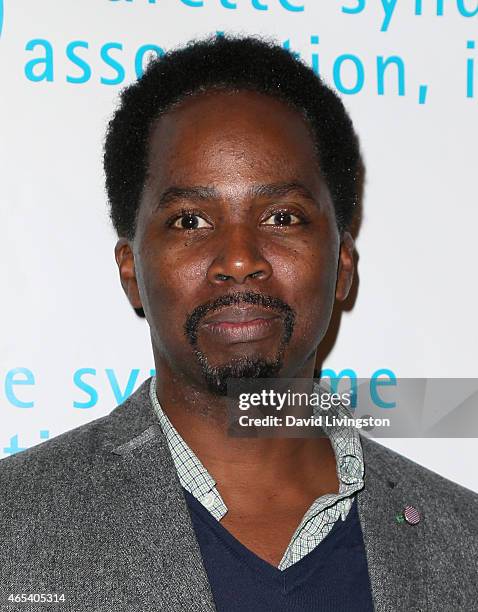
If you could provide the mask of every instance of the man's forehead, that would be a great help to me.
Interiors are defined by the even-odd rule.
[[[177,199],[243,199],[268,195],[278,197],[295,193],[312,199],[321,188],[322,182],[314,144],[302,117],[282,103],[269,96],[247,92],[241,99],[241,93],[226,97],[234,101],[226,113],[222,107],[226,103],[220,96],[195,98],[161,117],[156,123],[151,133],[146,185],[152,197],[153,208],[160,208]],[[270,113],[263,114],[264,109],[269,109]]]
[[[193,155],[199,148],[217,144],[223,154],[232,155],[247,160],[247,152],[242,150],[240,146],[266,148],[272,153],[275,147],[278,162],[285,160],[287,156],[285,149],[290,148],[306,150],[308,154],[315,150],[315,142],[309,125],[300,112],[269,95],[246,91],[205,93],[188,98],[162,114],[153,124],[150,132],[149,147],[150,154],[167,153],[171,154],[181,148],[181,155],[188,154]],[[285,154],[278,155],[282,148]]]

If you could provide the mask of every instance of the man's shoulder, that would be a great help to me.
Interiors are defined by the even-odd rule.
[[[60,467],[79,462],[85,463],[94,458],[104,439],[111,425],[111,418],[108,414],[56,436],[47,441],[0,460],[0,480],[11,473],[18,477],[22,471],[46,471],[51,467],[56,466]]]
[[[43,486],[51,480],[60,483],[63,478],[71,480],[73,474],[79,480],[88,473],[88,469],[108,455],[118,446],[126,442],[135,435],[140,433],[152,423],[152,411],[148,409],[147,397],[148,381],[144,381],[131,396],[106,415],[67,431],[47,441],[0,460],[0,483],[3,492],[12,484],[16,490],[24,483],[30,491],[36,485]]]
[[[471,490],[417,463],[411,459],[373,440],[362,437],[362,445],[364,453],[365,470],[382,479],[391,489],[398,487],[403,495],[422,507],[424,512],[432,516],[437,528],[441,522],[447,525],[458,524],[467,526],[474,539],[478,539],[478,493]]]

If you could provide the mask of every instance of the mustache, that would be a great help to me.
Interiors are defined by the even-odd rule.
[[[244,292],[235,292],[226,294],[197,307],[187,316],[184,326],[184,332],[191,344],[195,345],[197,341],[197,329],[202,319],[208,314],[227,306],[241,304],[248,304],[257,305],[275,312],[283,316],[286,333],[286,337],[282,340],[287,341],[290,337],[295,319],[295,311],[285,302],[279,298],[262,294],[249,290]]]

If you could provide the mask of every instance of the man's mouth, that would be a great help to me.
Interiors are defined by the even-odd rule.
[[[273,311],[269,310],[253,305],[232,305],[226,307],[206,318],[203,322],[200,327],[206,331],[224,340],[232,343],[241,342],[248,342],[263,339],[279,332],[278,323],[283,319],[280,315]]]

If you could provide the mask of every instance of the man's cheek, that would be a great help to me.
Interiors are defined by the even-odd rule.
[[[300,306],[296,317],[301,331],[307,339],[308,337],[315,342],[318,336],[324,332],[328,325],[333,307],[334,299],[334,283],[329,280],[326,283],[322,278],[312,287],[313,291],[307,294]]]
[[[186,299],[189,303],[194,303],[194,296],[203,288],[207,278],[207,269],[203,266],[199,266],[192,263],[189,265],[179,265],[177,261],[172,261],[167,274],[161,275],[158,274],[155,281],[155,292],[158,298],[168,304],[168,308],[172,304],[177,307],[177,303],[184,304]]]

